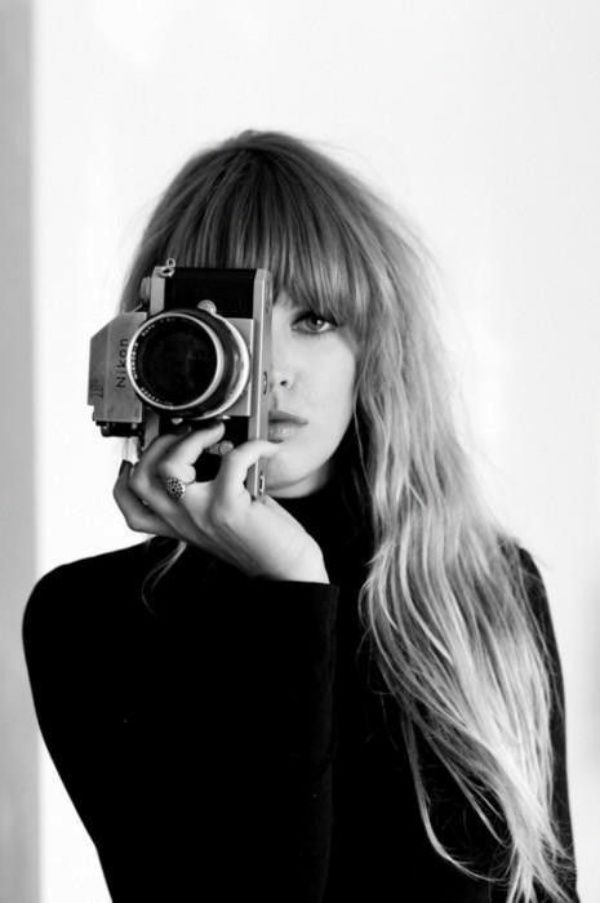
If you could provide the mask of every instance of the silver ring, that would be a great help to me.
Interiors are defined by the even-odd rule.
[[[164,480],[165,490],[171,499],[177,502],[181,500],[184,495],[186,489],[186,485],[180,478],[169,476]]]

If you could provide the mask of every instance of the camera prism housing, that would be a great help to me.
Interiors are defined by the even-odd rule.
[[[205,427],[222,420],[226,430],[220,441],[202,454],[195,465],[198,481],[212,480],[218,473],[221,455],[244,442],[268,437],[269,381],[271,358],[272,286],[270,272],[264,269],[215,269],[178,267],[172,258],[143,279],[140,286],[140,305],[136,310],[118,315],[91,338],[88,401],[93,408],[93,418],[104,436],[136,437],[139,453],[156,437],[185,425]],[[248,470],[246,486],[253,498],[261,498],[265,490],[265,462],[261,459]]]

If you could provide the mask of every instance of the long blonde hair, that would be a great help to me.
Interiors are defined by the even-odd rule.
[[[171,255],[181,265],[211,267],[266,267],[273,273],[275,297],[282,289],[318,314],[350,325],[361,347],[355,391],[355,453],[349,478],[368,501],[375,550],[359,598],[360,613],[377,655],[380,672],[397,704],[424,825],[435,850],[462,870],[474,874],[470,863],[453,857],[435,833],[420,749],[426,743],[453,778],[482,821],[498,840],[498,817],[508,832],[505,871],[497,876],[507,883],[507,901],[533,901],[539,887],[559,902],[568,900],[558,877],[569,861],[556,833],[552,807],[551,684],[544,642],[529,609],[518,551],[480,501],[452,417],[424,249],[405,222],[356,178],[306,142],[275,132],[246,132],[192,158],[169,186],[150,219],[123,293],[122,309],[135,307],[140,279]],[[181,552],[182,546],[157,571],[163,574]]]

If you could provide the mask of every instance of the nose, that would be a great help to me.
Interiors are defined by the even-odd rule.
[[[270,383],[269,387],[271,392],[272,392],[279,388],[290,388],[292,381],[289,370],[284,370],[278,367],[272,365],[271,368],[270,379]]]

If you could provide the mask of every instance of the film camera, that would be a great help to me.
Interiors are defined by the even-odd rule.
[[[104,436],[135,437],[141,452],[154,437],[187,423],[205,427],[221,419],[226,427],[222,439],[203,453],[195,465],[199,481],[214,479],[219,469],[221,455],[247,440],[268,438],[268,426],[272,299],[271,276],[268,270],[182,268],[171,258],[141,281],[139,308],[117,316],[91,338],[88,401],[93,407],[93,418]],[[245,486],[253,497],[263,497],[265,481],[264,464],[262,458],[249,471]]]

